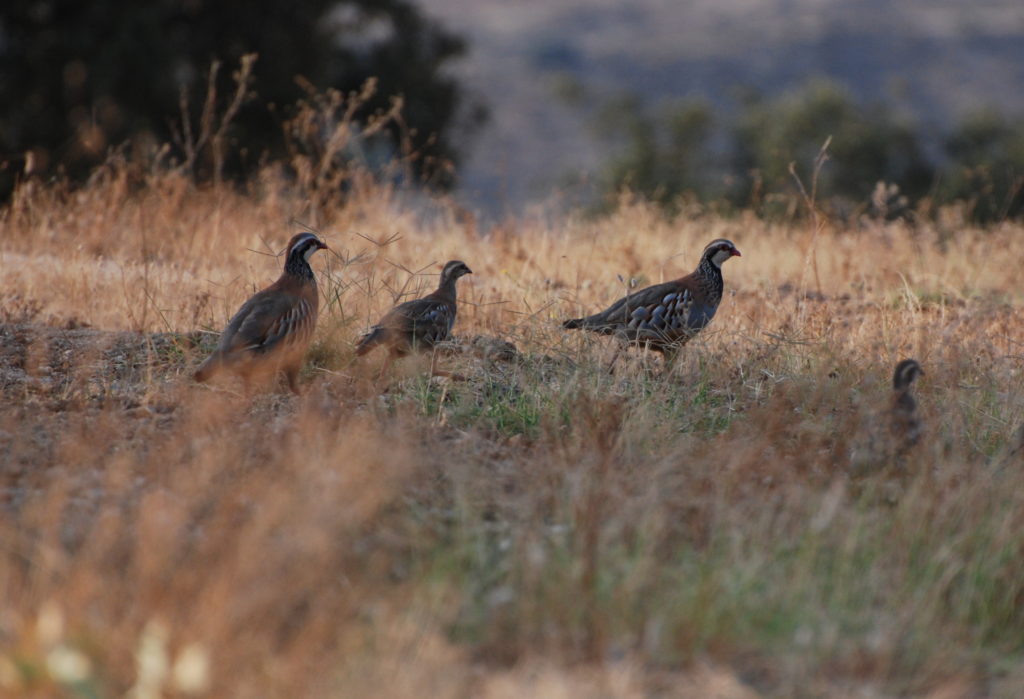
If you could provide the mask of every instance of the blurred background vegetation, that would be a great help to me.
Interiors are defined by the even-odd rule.
[[[744,94],[732,115],[721,112],[702,99],[680,100],[655,114],[633,95],[606,100],[593,109],[595,134],[619,145],[602,174],[600,186],[606,204],[614,203],[613,195],[625,187],[673,209],[694,202],[714,205],[718,213],[748,207],[765,216],[794,215],[799,176],[808,191],[812,188],[813,164],[827,140],[827,165],[821,168],[816,196],[830,214],[844,218],[865,214],[886,219],[927,214],[936,206],[960,204],[968,218],[983,224],[1024,214],[1024,121],[1012,120],[991,109],[979,108],[946,133],[930,154],[914,122],[884,104],[861,104],[840,84],[818,78],[795,90],[771,97],[755,93]],[[583,90],[563,86],[562,91],[574,102],[580,100]]]
[[[289,123],[300,104],[331,88],[345,94],[362,91],[368,79],[374,80],[352,117],[363,124],[390,110],[394,98],[400,98],[400,118],[392,118],[362,157],[371,167],[398,154],[408,158],[418,179],[442,187],[450,187],[460,139],[483,117],[480,107],[466,102],[456,81],[442,73],[443,65],[465,53],[465,41],[424,16],[412,3],[401,0],[258,0],[211,2],[181,0],[65,2],[10,0],[0,5],[0,149],[4,163],[0,194],[8,194],[18,172],[62,173],[79,180],[118,149],[129,149],[136,158],[168,157],[174,163],[186,162],[200,181],[223,174],[238,178],[251,174],[264,163],[285,157],[290,148],[314,147],[289,138]],[[217,165],[212,141],[221,135],[224,163]],[[319,124],[324,139],[332,131],[333,123]],[[243,69],[245,56],[253,56],[250,72]]]
[[[828,138],[828,160],[813,191],[821,208],[839,218],[927,217],[952,204],[968,221],[991,222],[1024,215],[1024,121],[998,104],[972,99],[953,119],[922,119],[922,100],[866,91],[856,75],[875,80],[871,60],[854,66],[842,56],[884,54],[904,37],[892,29],[880,39],[860,25],[858,15],[825,22],[813,55],[840,57],[817,71],[792,70],[785,79],[765,78],[782,59],[745,64],[741,46],[727,69],[707,66],[717,47],[698,48],[693,36],[669,55],[651,25],[683,19],[700,26],[703,4],[658,13],[643,1],[612,24],[606,7],[565,0],[544,9],[551,26],[543,31],[486,1],[492,12],[455,0],[330,0],[201,2],[197,0],[58,2],[51,0],[8,0],[0,11],[0,200],[8,197],[19,178],[57,176],[80,182],[110,157],[187,171],[197,181],[244,181],[271,163],[300,178],[299,159],[345,167],[353,162],[383,177],[443,190],[455,189],[464,206],[500,217],[558,189],[594,211],[610,206],[625,189],[676,211],[686,207],[726,214],[748,209],[767,217],[799,215],[802,209],[795,173],[810,191],[813,162]],[[795,45],[788,33],[806,16],[799,3],[776,9],[782,24],[760,23],[772,43]],[[994,38],[982,47],[975,39],[994,28],[965,29],[968,55],[1018,55]],[[982,76],[975,80],[950,79],[949,94],[975,95]],[[361,137],[333,143],[340,122],[353,125]],[[934,45],[920,45],[921,62],[939,63]],[[611,45],[615,62],[580,47]],[[509,36],[528,61],[502,47],[502,36]],[[1015,36],[1016,13],[997,40]],[[631,32],[646,32],[650,41],[630,43]],[[1012,91],[1017,73],[1007,70],[1005,91]],[[551,115],[559,108],[571,118],[560,125]],[[723,39],[738,31],[730,25],[716,30]],[[906,65],[908,80],[926,68]],[[892,55],[895,62],[913,56],[909,49]],[[502,34],[485,24],[500,20]],[[596,156],[579,150],[584,140]],[[821,17],[837,8],[826,2]]]

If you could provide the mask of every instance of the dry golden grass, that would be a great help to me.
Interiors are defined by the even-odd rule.
[[[608,218],[525,216],[483,234],[456,207],[357,182],[347,200],[310,211],[306,198],[269,174],[245,193],[198,189],[172,176],[155,176],[139,189],[114,169],[79,191],[29,182],[0,218],[3,407],[0,411],[0,687],[8,693],[163,696],[645,696],[1011,695],[1024,676],[1024,459],[1013,435],[1022,421],[1022,291],[1015,274],[1024,255],[1024,229],[865,223],[854,231],[771,225],[751,218],[667,220],[650,207],[627,200]],[[247,402],[231,389],[194,386],[188,376],[212,338],[249,293],[277,277],[280,249],[296,228],[292,219],[313,222],[338,255],[315,259],[325,303],[301,399],[269,394]],[[659,359],[636,351],[610,375],[602,369],[612,352],[609,340],[562,332],[557,320],[601,307],[621,294],[628,278],[651,284],[691,270],[705,242],[730,237],[744,254],[725,266],[727,294],[714,324],[685,350],[676,371],[663,376]],[[444,358],[467,380],[441,383],[423,376],[423,362],[406,361],[382,384],[373,380],[382,357],[354,361],[352,343],[398,296],[432,288],[441,263],[463,258],[475,272],[460,282],[459,336],[502,336],[518,345],[517,362],[495,362],[468,351]],[[905,464],[881,463],[866,476],[851,477],[851,455],[871,439],[871,422],[887,400],[892,366],[906,355],[918,358],[927,372],[917,389],[927,436]]]

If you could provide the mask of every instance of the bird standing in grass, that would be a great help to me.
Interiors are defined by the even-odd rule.
[[[328,247],[311,232],[296,234],[289,243],[283,272],[276,282],[249,298],[235,314],[222,334],[217,349],[200,366],[193,376],[197,382],[204,382],[223,371],[228,371],[242,377],[247,393],[253,380],[264,380],[283,372],[292,391],[298,395],[298,374],[316,328],[319,299],[317,284],[308,260],[317,251]]]
[[[922,420],[918,414],[916,401],[910,391],[911,386],[916,378],[924,373],[919,363],[913,359],[904,359],[896,365],[893,378],[893,392],[892,402],[889,412],[889,429],[893,442],[895,456],[900,457],[905,456],[908,451],[920,441],[923,428]]]
[[[618,337],[633,345],[648,347],[663,354],[667,364],[671,364],[679,350],[683,346],[712,320],[721,301],[724,285],[721,266],[727,259],[742,255],[731,241],[717,238],[706,246],[695,271],[681,278],[642,289],[619,300],[602,312],[589,316],[565,321],[562,326],[567,329],[583,329]]]
[[[893,376],[893,392],[886,407],[876,412],[867,419],[850,454],[850,475],[863,476],[893,467],[900,473],[905,466],[906,459],[913,447],[919,443],[923,432],[923,423],[917,409],[917,403],[911,392],[912,383],[924,373],[919,363],[913,359],[904,359],[896,365]]]
[[[356,349],[356,356],[363,356],[378,346],[385,346],[389,351],[389,357],[381,371],[382,376],[390,361],[414,351],[432,351],[436,345],[448,339],[456,319],[457,307],[456,283],[459,278],[472,272],[464,262],[452,259],[444,265],[437,290],[422,298],[401,303],[393,308],[361,338]]]

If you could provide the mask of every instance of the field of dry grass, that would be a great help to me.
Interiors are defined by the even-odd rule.
[[[850,230],[701,217],[666,220],[652,208],[626,200],[607,218],[524,216],[483,233],[461,211],[380,187],[357,184],[348,200],[309,210],[307,200],[269,176],[245,193],[197,188],[170,175],[136,188],[114,169],[78,192],[31,181],[0,215],[0,591],[0,692],[23,696],[159,696],[1016,696],[1024,680],[1024,459],[1016,432],[1024,418],[1021,261],[1024,227],[1011,224],[975,231],[952,218],[915,227],[867,222]],[[248,400],[232,387],[196,386],[189,375],[245,296],[276,278],[295,219],[314,224],[337,254],[314,257],[324,302],[301,398],[274,392]],[[744,254],[725,265],[726,296],[712,327],[687,347],[671,375],[661,372],[660,359],[635,350],[609,374],[612,341],[561,331],[558,319],[603,307],[632,279],[651,284],[691,270],[705,242],[730,237]],[[465,380],[428,379],[423,361],[407,360],[377,382],[381,357],[353,358],[353,341],[395,298],[430,288],[443,261],[458,257],[475,271],[460,283],[459,347],[442,359]],[[853,473],[852,462],[872,441],[896,361],[912,355],[925,367],[916,391],[926,424],[925,438],[902,464],[884,460]],[[513,360],[495,359],[477,337],[511,340],[519,351]]]

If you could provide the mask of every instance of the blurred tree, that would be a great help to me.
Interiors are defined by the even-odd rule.
[[[603,104],[596,115],[595,130],[601,139],[622,144],[619,154],[610,158],[602,175],[601,189],[607,193],[614,193],[626,187],[664,205],[671,205],[684,195],[706,198],[713,193],[713,159],[709,146],[713,130],[713,113],[709,104],[698,100],[683,100],[667,106],[658,117],[649,114],[635,96],[624,96]]]
[[[171,141],[173,123],[182,123],[180,97],[187,94],[191,120],[198,124],[207,91],[207,74],[214,59],[225,63],[215,80],[221,109],[235,89],[231,79],[245,54],[258,53],[251,87],[256,96],[241,108],[231,126],[231,158],[226,162],[227,173],[238,175],[251,170],[265,153],[275,157],[285,151],[281,128],[291,105],[307,94],[297,77],[318,89],[358,90],[371,75],[377,77],[377,90],[354,117],[361,120],[386,107],[394,94],[403,96],[402,129],[394,122],[389,132],[396,151],[402,142],[419,156],[412,163],[417,175],[433,184],[448,187],[452,182],[450,163],[457,159],[456,129],[482,120],[482,110],[466,108],[459,86],[440,69],[464,51],[464,41],[424,17],[408,0],[150,0],[5,0],[0,6],[0,158],[7,162],[6,191],[21,157],[31,150],[34,170],[53,172],[57,166],[78,179],[105,158],[110,148],[127,141],[150,146]],[[209,177],[209,163],[196,174]]]
[[[628,188],[664,205],[674,205],[687,195],[711,203],[726,196],[734,206],[752,207],[766,215],[776,204],[789,213],[794,210],[794,184],[788,168],[794,161],[808,188],[814,160],[830,135],[829,160],[817,185],[818,202],[830,205],[834,213],[847,214],[870,206],[881,216],[899,216],[909,211],[909,204],[927,194],[935,179],[934,168],[925,157],[912,128],[881,107],[862,107],[838,85],[823,81],[813,81],[800,90],[769,101],[749,92],[740,96],[740,105],[732,121],[719,120],[710,104],[692,99],[677,102],[655,115],[633,95],[607,101],[594,110],[594,131],[603,142],[619,144],[618,153],[607,160],[601,175],[601,189],[606,193]]]
[[[912,200],[924,195],[934,180],[934,171],[923,154],[912,129],[881,107],[868,108],[858,105],[846,91],[831,82],[813,81],[799,91],[770,101],[750,97],[741,110],[735,129],[735,165],[739,185],[732,195],[737,204],[760,206],[760,192],[792,191],[789,163],[795,162],[802,177],[810,177],[810,167],[825,141],[830,135],[829,163],[822,171],[818,187],[820,200],[831,199],[834,204],[847,208],[868,202],[879,181],[897,184],[901,192]]]
[[[946,150],[949,160],[946,176],[940,189],[942,199],[946,201],[962,200],[968,204],[970,218],[980,222],[988,222],[1024,215],[1024,127],[991,110],[983,110],[970,115],[955,128],[946,141]]]

